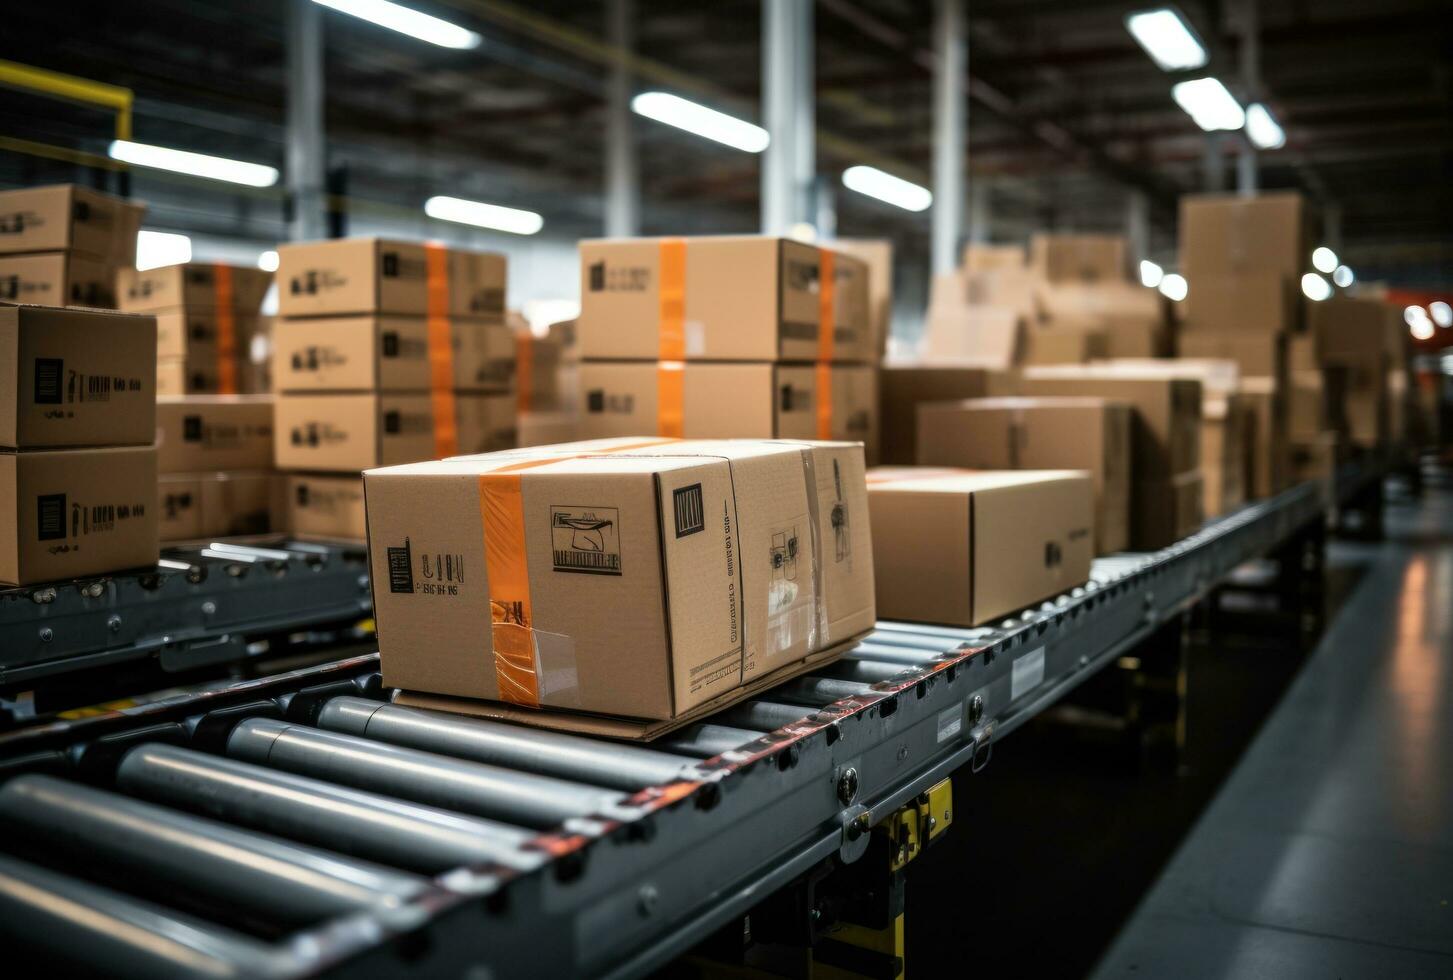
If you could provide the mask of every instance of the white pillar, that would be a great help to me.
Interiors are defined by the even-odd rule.
[[[314,240],[326,237],[323,45],[321,8],[310,0],[289,0],[287,15],[287,36],[286,155],[288,188],[292,206],[289,235],[292,240]]]
[[[935,274],[950,272],[957,266],[964,196],[967,52],[966,48],[963,0],[937,0],[933,30],[935,51],[933,125],[932,269]]]
[[[1259,14],[1258,0],[1242,0],[1241,9],[1240,65],[1244,95],[1248,103],[1261,101]],[[1240,155],[1237,161],[1237,190],[1241,195],[1253,195],[1258,191],[1259,178],[1257,152],[1250,140],[1243,135]]]
[[[990,195],[990,179],[980,175],[969,182],[969,224],[968,235],[969,241],[978,244],[985,244],[991,239],[992,207]]]
[[[627,57],[633,50],[634,0],[609,0],[607,12],[608,22],[607,35],[616,55],[608,81],[606,115],[606,157],[605,234],[609,237],[631,237],[639,234],[639,180],[630,105],[632,82]]]
[[[1138,278],[1140,262],[1149,258],[1150,245],[1149,198],[1145,191],[1133,190],[1128,193],[1126,204],[1126,230],[1132,274],[1132,278]]]
[[[771,140],[762,161],[761,225],[764,234],[786,234],[798,223],[812,223],[816,211],[815,164],[815,80],[813,44],[813,0],[762,0],[762,53],[764,122]]]

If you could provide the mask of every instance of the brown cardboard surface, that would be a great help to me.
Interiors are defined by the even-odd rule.
[[[0,452],[0,498],[7,510],[0,518],[0,584],[18,585],[102,574],[155,563],[158,557],[156,453],[150,445],[112,448]]]
[[[981,625],[1080,584],[1088,578],[1093,551],[1093,492],[1089,474],[1075,471],[962,472],[906,475],[880,482],[868,476],[868,500],[872,517],[877,609],[881,618],[970,626]]]
[[[569,412],[540,412],[528,411],[519,413],[517,424],[519,446],[526,448],[543,446],[574,441],[581,437],[580,415]]]
[[[819,437],[818,384],[822,371],[817,365],[756,363],[724,364],[689,362],[679,369],[683,376],[683,418],[681,435],[687,438],[777,438],[810,439]],[[583,362],[580,372],[584,403],[580,434],[587,439],[620,436],[651,436],[663,434],[660,389],[662,367],[656,362]],[[838,364],[827,368],[833,386],[829,438],[877,443],[876,370],[870,366]]]
[[[265,295],[272,282],[272,274],[253,267],[207,262],[190,262],[141,271],[122,267],[117,273],[117,302],[120,309],[133,312],[159,312],[165,310],[177,310],[186,312],[211,311],[229,305],[237,313],[247,316],[258,316]],[[228,280],[225,293],[221,271],[225,266]]]
[[[886,239],[835,239],[828,244],[834,251],[860,259],[867,266],[869,315],[872,335],[871,350],[873,359],[880,359],[885,355],[888,338],[891,332],[893,301],[893,242]]]
[[[81,253],[51,252],[44,253],[0,255],[0,301],[50,306],[76,306],[100,309],[115,309],[114,267],[102,260]]]
[[[0,447],[47,447],[149,444],[154,436],[156,384],[155,349],[156,328],[154,318],[94,310],[56,309],[0,303]]]
[[[1237,391],[1209,399],[1204,403],[1201,436],[1201,467],[1203,479],[1203,510],[1208,517],[1219,516],[1245,503],[1248,416],[1253,410],[1249,400]]]
[[[1004,307],[1018,313],[1029,324],[1038,317],[1038,292],[1042,284],[1032,271],[1022,266],[991,268],[979,271],[960,271],[956,273],[960,278],[960,294],[963,300],[972,305]]]
[[[1182,359],[1227,360],[1235,362],[1241,375],[1284,377],[1288,367],[1288,335],[1227,332],[1183,332],[1178,339],[1179,352]]]
[[[275,475],[270,472],[238,471],[234,472],[160,474],[158,490],[158,516],[160,540],[165,542],[266,533],[270,530],[274,498]]]
[[[514,333],[515,357],[519,366],[516,372],[516,388],[521,411],[555,411],[563,409],[561,379],[562,353],[560,336],[538,336],[528,330]]]
[[[1201,382],[1190,378],[1150,377],[1110,366],[1091,365],[1078,367],[1038,367],[1026,369],[1021,385],[1023,393],[1033,395],[1088,396],[1124,401],[1134,409],[1132,428],[1132,469],[1136,480],[1166,480],[1174,475],[1196,470],[1200,459],[1199,434],[1201,414]]]
[[[1268,335],[1297,332],[1302,327],[1302,300],[1298,279],[1274,272],[1248,272],[1236,274],[1203,274],[1189,282],[1189,293],[1185,304],[1182,329],[1184,333],[1224,332]]]
[[[375,466],[385,466],[434,458],[436,452],[432,398],[427,393],[382,393],[280,394],[275,401],[275,465],[280,469],[338,472],[357,472]],[[457,393],[454,397],[459,451],[466,453],[508,448],[514,445],[514,403],[511,395]]]
[[[930,359],[947,361],[958,360],[1008,370],[1023,362],[1026,350],[1026,333],[1023,318],[1015,310],[1003,307],[968,305],[950,306],[942,304],[930,308],[925,328],[924,353]]]
[[[1204,479],[1201,471],[1190,471],[1162,481],[1134,482],[1131,493],[1131,549],[1137,551],[1153,551],[1167,546],[1197,530],[1204,521],[1203,502]]]
[[[1180,198],[1179,251],[1181,268],[1191,285],[1193,303],[1198,281],[1204,276],[1247,273],[1268,274],[1299,280],[1309,258],[1305,200],[1298,192],[1274,192],[1248,196],[1237,193],[1185,195]]]
[[[1108,338],[1105,330],[1097,326],[1064,327],[1041,327],[1029,331],[1027,365],[1081,364],[1108,356]]]
[[[981,470],[1085,470],[1091,475],[1095,496],[1096,554],[1123,551],[1127,547],[1131,474],[1131,408],[1125,403],[1098,398],[1050,397],[1003,397],[920,404],[918,411],[917,459],[920,465]]]
[[[650,360],[680,355],[689,361],[816,361],[819,355],[821,249],[794,240],[762,236],[710,236],[679,239],[599,239],[580,242],[582,308],[577,323],[581,358],[592,359]],[[869,310],[867,266],[859,259],[834,252],[834,284],[832,361],[868,362],[876,351]],[[681,306],[662,303],[661,268],[662,241],[685,243]],[[679,339],[663,345],[663,308],[679,316]],[[673,353],[663,353],[663,347],[680,347]],[[668,335],[676,332],[667,321]]]
[[[189,395],[218,394],[220,386],[217,361],[214,357],[189,358],[183,357],[158,358],[155,366],[158,398]]]
[[[977,243],[971,243],[964,246],[961,265],[967,272],[989,271],[1003,269],[1023,269],[1027,263],[1026,249],[1020,245],[997,245]]]
[[[1377,358],[1381,355],[1401,354],[1401,338],[1407,332],[1399,317],[1394,318],[1389,311],[1395,308],[1383,300],[1339,296],[1309,306],[1308,321],[1319,359],[1325,362],[1329,358],[1344,360]]]
[[[275,385],[280,392],[423,391],[431,387],[428,322],[425,317],[382,315],[280,318],[274,328]],[[507,327],[500,323],[455,319],[450,322],[454,390],[505,391],[511,386],[515,366],[515,339]]]
[[[164,474],[204,471],[237,470],[264,470],[272,468],[274,435],[273,398],[269,395],[203,395],[158,397],[156,409],[156,443],[158,454],[158,471]]]
[[[1043,280],[1049,282],[1118,281],[1126,278],[1125,238],[1117,235],[1038,233],[1031,237],[1029,248],[1029,266]]]
[[[1242,377],[1240,390],[1253,416],[1252,427],[1254,431],[1254,455],[1248,480],[1248,495],[1252,500],[1268,497],[1286,487],[1289,474],[1287,427],[1287,390],[1275,377]]]
[[[110,262],[134,263],[135,232],[139,224],[140,209],[118,198],[81,186],[66,184],[0,191],[0,254],[72,250]],[[132,238],[128,252],[125,236],[129,229]]]
[[[881,462],[891,464],[913,464],[916,458],[917,408],[921,403],[1015,394],[1018,390],[1018,375],[1002,370],[980,366],[932,364],[886,364],[878,373],[880,393]]]
[[[449,316],[456,318],[465,318],[503,325],[506,309],[507,277],[507,258],[504,254],[451,248],[448,252]]]
[[[362,541],[368,538],[363,481],[361,475],[313,474],[284,474],[286,528],[290,533],[306,537],[337,540]]]
[[[385,683],[412,690],[499,701],[528,675],[532,692],[515,698],[520,703],[662,721],[738,687],[751,672],[805,656],[815,600],[806,539],[811,532],[799,453],[780,452],[747,458],[599,456],[522,462],[503,480],[517,487],[522,540],[487,539],[482,511],[495,516],[487,476],[508,462],[487,457],[369,471],[365,476],[377,619]],[[531,662],[501,669],[488,630],[492,606],[527,601]],[[492,588],[490,579],[510,555],[517,556],[529,584],[501,580]]]

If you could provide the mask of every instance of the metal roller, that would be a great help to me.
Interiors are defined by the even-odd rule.
[[[19,942],[29,957],[46,957],[16,964],[16,946],[7,943],[7,960],[14,975],[63,975],[68,964],[90,969],[97,976],[147,978],[190,978],[273,977],[304,972],[309,964],[299,954],[288,956],[242,934],[195,919],[5,856],[0,856],[0,935]]]
[[[843,655],[845,660],[863,660],[899,664],[901,668],[922,666],[931,664],[943,654],[939,651],[908,647],[895,647],[876,644],[864,643]]]
[[[517,771],[266,718],[253,718],[238,724],[229,738],[227,752],[234,758],[424,803],[542,829],[558,827],[575,818],[606,817],[621,820],[633,819],[638,813],[625,805],[623,793],[539,775]]]
[[[871,684],[897,677],[913,667],[894,661],[885,661],[874,659],[843,659],[822,669],[825,674],[838,679],[855,681],[866,684]]]
[[[362,911],[404,918],[405,903],[430,887],[425,879],[318,850],[45,775],[25,775],[0,785],[0,828],[21,830],[27,839],[39,841],[56,851],[207,899],[219,899],[264,921],[301,924]]]
[[[664,736],[659,740],[659,744],[671,751],[708,758],[733,750],[760,737],[763,733],[715,724],[705,723],[691,726]]]
[[[886,640],[896,637],[918,637],[948,644],[947,649],[951,649],[961,644],[976,645],[981,642],[995,630],[988,627],[966,628],[892,621],[878,624],[871,638],[880,641]]]
[[[633,791],[681,780],[700,780],[694,759],[636,746],[604,743],[598,740],[341,695],[324,704],[318,720],[319,727],[444,754],[621,790]]]
[[[395,866],[433,873],[466,865],[495,864],[524,871],[539,866],[542,855],[521,848],[535,836],[530,831],[485,819],[467,816],[177,747],[152,744],[129,751],[118,768],[118,785],[126,791],[300,840],[305,840]]]
[[[795,703],[821,707],[842,699],[867,695],[874,693],[870,684],[855,681],[815,676],[794,678],[772,691],[773,695]]]
[[[940,654],[957,648],[961,642],[950,638],[897,632],[889,630],[876,630],[854,649],[860,649],[866,646],[922,651],[927,655]]]
[[[812,712],[802,706],[762,701],[748,701],[733,706],[714,716],[718,721],[731,726],[764,732],[770,732],[805,719]]]

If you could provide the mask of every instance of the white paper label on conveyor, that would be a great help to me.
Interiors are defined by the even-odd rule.
[[[957,736],[962,729],[963,709],[963,703],[961,702],[953,706],[940,711],[937,718],[937,743],[941,744]]]
[[[1042,682],[1044,677],[1044,647],[1041,646],[1017,657],[1012,665],[1011,682],[1011,700],[1016,700],[1022,695],[1032,690]]]

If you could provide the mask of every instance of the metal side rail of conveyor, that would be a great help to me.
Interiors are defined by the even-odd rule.
[[[246,658],[249,644],[261,636],[336,624],[355,623],[372,614],[366,551],[362,546],[299,541],[281,537],[244,543],[224,541],[164,549],[156,566],[85,579],[16,588],[0,588],[0,694],[62,675],[158,656],[169,672]]]
[[[988,628],[958,629],[884,622],[841,660],[649,745],[623,744],[400,706],[381,685],[376,656],[363,656],[67,722],[39,723],[0,737],[0,925],[11,961],[134,976],[376,976],[411,970],[426,976],[640,976],[667,962],[824,860],[855,861],[867,848],[872,824],[957,770],[986,765],[994,742],[1204,595],[1237,565],[1322,530],[1327,504],[1325,486],[1307,483],[1221,519],[1161,552],[1105,558],[1085,585]]]

